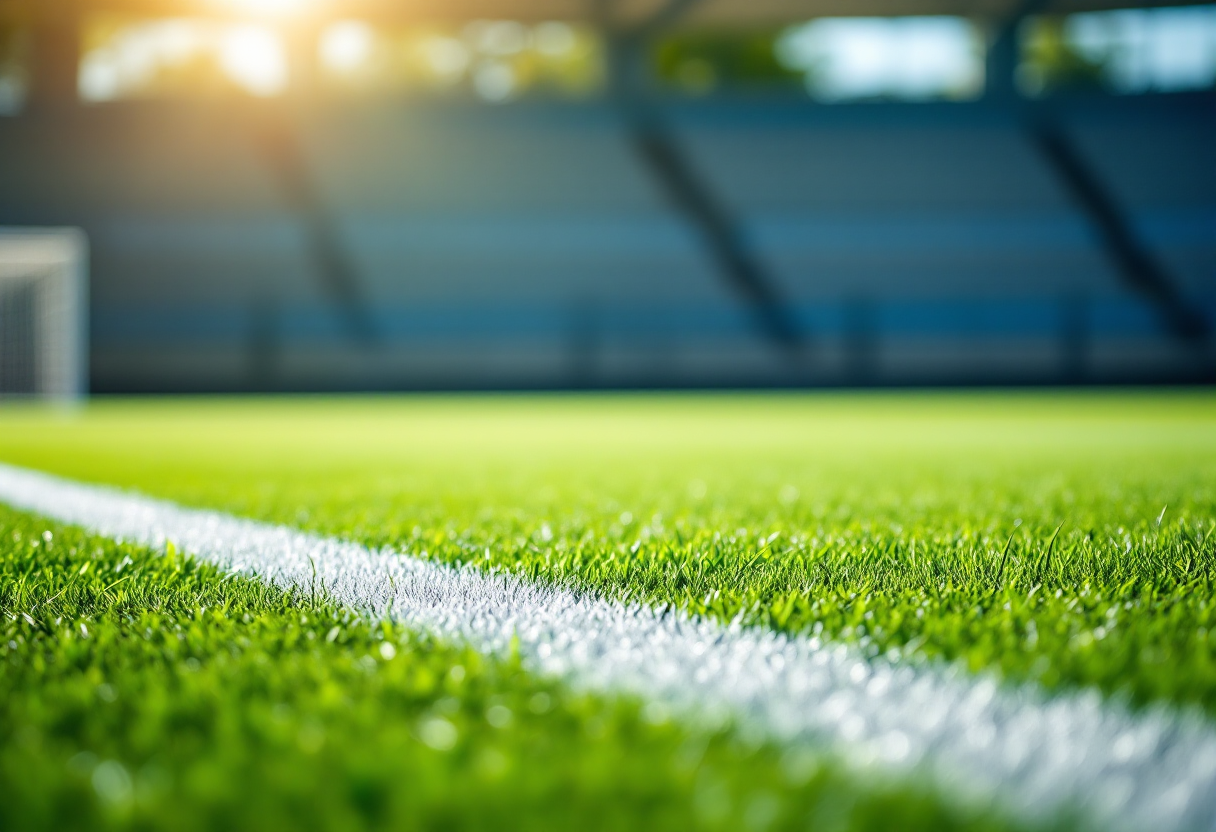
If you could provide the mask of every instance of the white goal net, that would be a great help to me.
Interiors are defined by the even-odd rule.
[[[72,399],[85,395],[87,388],[87,244],[83,233],[73,229],[0,229],[0,398],[33,398]]]

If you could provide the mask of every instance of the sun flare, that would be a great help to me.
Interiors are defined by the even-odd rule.
[[[220,55],[221,66],[230,79],[250,93],[259,96],[271,96],[282,92],[288,81],[288,66],[284,47],[280,39],[274,31],[260,26],[249,25],[238,27],[226,33],[221,42]]]
[[[210,5],[226,11],[264,16],[275,16],[280,17],[296,15],[306,11],[317,5],[317,0],[210,0]]]

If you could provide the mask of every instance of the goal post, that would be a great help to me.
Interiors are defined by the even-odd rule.
[[[87,313],[88,253],[86,236],[77,229],[32,229],[0,228],[0,398],[41,398],[65,401],[80,398],[87,393],[88,359]]]

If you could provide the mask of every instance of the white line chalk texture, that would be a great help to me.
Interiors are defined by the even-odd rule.
[[[579,689],[635,694],[690,719],[727,716],[775,741],[831,750],[867,770],[897,775],[914,771],[964,801],[991,801],[1024,821],[1047,820],[1073,810],[1098,829],[1164,831],[1216,828],[1216,729],[1200,715],[1161,708],[1134,714],[1091,691],[1049,697],[1032,686],[1008,687],[937,665],[865,660],[848,648],[760,630],[695,619],[681,613],[606,601],[584,593],[538,586],[512,576],[451,567],[394,552],[331,539],[0,465],[0,501],[110,537],[159,548],[169,541],[184,552],[285,588],[311,589],[315,578],[335,601],[374,617],[388,616],[443,637],[466,641],[490,654],[503,654],[515,646],[530,671],[560,677]]]

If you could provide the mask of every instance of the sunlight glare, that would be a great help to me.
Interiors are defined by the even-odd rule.
[[[281,38],[273,31],[263,26],[243,25],[232,29],[224,35],[220,50],[220,65],[229,78],[250,93],[259,96],[272,96],[282,92],[286,88],[288,80],[288,64],[285,48]]]
[[[297,14],[304,11],[309,7],[315,4],[316,0],[211,0],[211,5],[223,8],[228,11],[267,15],[282,15]]]
[[[322,59],[325,65],[335,70],[347,72],[353,71],[364,65],[371,56],[374,45],[374,31],[365,23],[354,21],[343,21],[334,24],[325,31],[321,39],[320,50]]]

